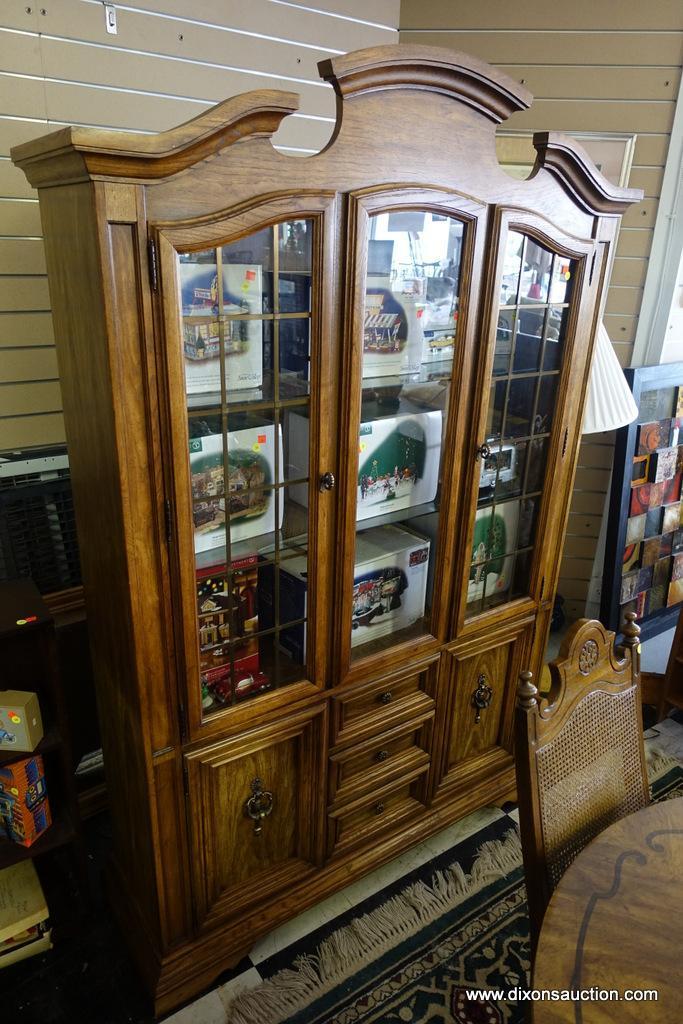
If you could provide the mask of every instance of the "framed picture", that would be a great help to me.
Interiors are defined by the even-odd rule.
[[[636,421],[616,431],[615,455],[608,515],[600,619],[609,628],[619,632],[626,611],[635,611],[643,640],[676,626],[683,603],[683,503],[681,499],[683,476],[683,431],[679,432],[681,411],[683,407],[683,362],[623,370],[639,410]]]
[[[615,184],[624,187],[628,185],[636,139],[636,135],[617,133],[565,133],[576,140],[586,151],[602,173]],[[496,134],[496,149],[499,161],[509,175],[523,180],[527,178],[535,161],[536,152],[533,146],[531,132],[502,131]]]

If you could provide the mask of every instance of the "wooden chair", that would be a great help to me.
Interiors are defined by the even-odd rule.
[[[633,613],[627,613],[624,629],[624,648],[616,652],[613,645],[615,635],[596,620],[578,620],[567,634],[557,659],[550,663],[551,689],[547,696],[540,696],[529,671],[520,674],[515,717],[517,778],[520,825],[531,927],[532,955],[536,947],[542,921],[550,896],[569,864],[591,839],[613,822],[649,804],[639,685],[640,653],[639,630]]]

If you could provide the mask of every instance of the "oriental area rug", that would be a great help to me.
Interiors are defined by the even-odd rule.
[[[266,980],[225,1004],[226,1024],[523,1024],[525,1003],[511,1000],[470,999],[467,992],[495,989],[508,990],[526,987],[529,964],[529,932],[520,842],[514,819],[507,814],[380,892],[335,921],[327,934],[320,928],[259,967]],[[652,752],[648,766],[654,800],[683,796],[683,765],[672,757]]]

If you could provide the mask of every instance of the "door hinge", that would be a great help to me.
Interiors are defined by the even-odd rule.
[[[567,449],[568,433],[568,427],[566,427],[564,433],[561,457],[564,458]]]
[[[589,275],[589,287],[592,283],[593,277],[596,260],[597,253],[598,252],[594,251],[592,257],[590,270]]]
[[[149,239],[148,244],[148,255],[149,271],[150,285],[153,292],[157,292],[158,288],[158,273],[157,250],[154,239]]]
[[[543,599],[545,587],[545,578],[543,575],[541,582],[540,592],[539,597],[539,601],[540,603]]]
[[[189,799],[189,775],[187,763],[183,759],[182,771],[183,769],[183,788],[185,797]]]
[[[167,544],[170,544],[172,536],[172,518],[171,503],[168,498],[164,500],[164,523],[165,535]]]

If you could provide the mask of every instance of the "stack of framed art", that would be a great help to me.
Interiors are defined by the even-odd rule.
[[[635,611],[644,638],[655,635],[675,625],[683,602],[683,503],[681,499],[681,485],[683,477],[683,362],[650,367],[630,368],[624,371],[639,409],[637,420],[617,431],[607,534],[600,619],[610,628],[618,630],[627,611]]]

